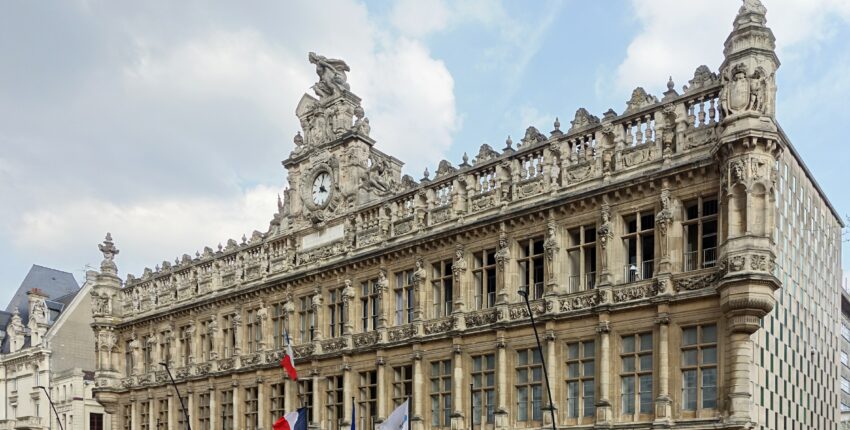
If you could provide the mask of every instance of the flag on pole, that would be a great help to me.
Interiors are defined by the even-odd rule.
[[[291,345],[291,341],[286,330],[284,333],[286,343],[286,347],[284,355],[281,360],[280,364],[287,373],[290,379],[297,382],[297,372],[294,366],[293,361],[294,356]]]
[[[409,399],[408,399],[394,410],[379,428],[379,430],[409,430]]]
[[[288,413],[276,421],[273,425],[273,430],[308,430],[308,425],[307,412],[306,408],[301,408],[296,411]]]

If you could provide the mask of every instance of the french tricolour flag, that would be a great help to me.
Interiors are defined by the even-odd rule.
[[[284,356],[281,360],[280,364],[287,373],[289,377],[292,381],[297,381],[297,372],[294,366],[293,361],[293,357],[294,357],[288,332],[285,331],[286,349]]]
[[[301,408],[296,411],[287,414],[276,421],[273,425],[273,430],[308,430],[307,408]]]

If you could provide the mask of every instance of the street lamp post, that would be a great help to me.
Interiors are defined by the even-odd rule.
[[[517,292],[523,297],[526,304],[537,345],[538,351],[540,355],[547,391],[550,413],[551,411],[552,426],[552,430],[556,430],[555,407],[552,401],[551,389],[550,387],[547,368],[544,355],[537,330],[529,300],[529,293],[528,289],[521,289]]]
[[[46,396],[57,419],[57,422],[60,428],[60,430],[64,430],[61,420],[55,407],[54,403],[53,403],[48,391],[44,386],[39,385],[34,388],[39,388],[44,391]]]
[[[180,394],[173,377],[168,366],[166,362],[158,363],[164,367],[168,375],[176,393],[181,405],[181,408],[183,412],[187,430],[191,430],[191,426],[188,413],[186,409],[185,405],[183,401],[183,397]]]

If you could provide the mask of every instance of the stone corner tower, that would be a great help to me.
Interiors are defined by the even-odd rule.
[[[766,9],[759,0],[745,0],[734,21],[733,29],[724,46],[724,61],[720,69],[722,85],[720,96],[722,116],[717,155],[721,177],[721,248],[719,253],[720,277],[719,290],[721,307],[726,317],[728,365],[731,377],[725,393],[728,409],[727,425],[731,428],[747,428],[754,419],[751,415],[752,395],[750,385],[751,335],[759,329],[762,318],[772,310],[776,301],[773,293],[781,286],[774,274],[775,260],[773,233],[775,223],[774,208],[774,189],[777,177],[776,162],[784,147],[775,121],[775,74],[779,66],[773,33],[766,25]]]
[[[114,415],[117,411],[117,402],[118,396],[116,392],[119,387],[121,374],[117,336],[115,332],[115,326],[119,322],[121,309],[114,304],[121,303],[120,296],[122,283],[118,275],[114,258],[119,252],[112,240],[111,234],[107,233],[103,243],[98,246],[104,257],[101,263],[101,272],[90,271],[86,273],[86,283],[93,283],[91,290],[93,321],[91,325],[94,331],[95,339],[95,355],[96,359],[95,372],[95,397],[103,406],[107,413]]]

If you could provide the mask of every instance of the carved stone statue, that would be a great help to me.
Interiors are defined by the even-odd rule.
[[[39,324],[48,324],[47,310],[45,302],[43,299],[35,301],[33,305],[32,309],[30,313],[30,318]]]
[[[417,257],[415,264],[415,269],[413,273],[413,284],[417,286],[425,279],[426,275],[426,271],[424,268],[424,261],[422,257]]]
[[[510,253],[508,239],[507,234],[503,226],[500,227],[500,232],[498,248],[495,255],[497,263],[497,267],[500,271],[504,269],[505,264],[510,260]]]
[[[555,270],[554,272],[555,265],[554,263],[556,255],[559,249],[556,232],[557,232],[557,223],[553,220],[549,220],[547,227],[547,234],[543,245],[548,262],[547,261],[547,266],[549,279],[550,283],[555,281]]]
[[[468,267],[468,264],[465,258],[465,252],[464,247],[461,243],[456,246],[455,256],[455,260],[453,266],[454,275],[457,276],[466,271]]]
[[[365,113],[362,107],[357,106],[354,111],[354,115],[356,119],[353,127],[355,132],[368,137],[371,129],[369,119],[365,117]]]
[[[370,158],[371,164],[365,179],[365,185],[369,188],[373,190],[379,195],[386,195],[392,191],[391,186],[390,170],[389,165],[385,159],[373,156]]]
[[[344,61],[337,59],[330,59],[312,52],[308,54],[309,62],[316,65],[316,72],[319,77],[319,81],[312,88],[317,95],[322,99],[341,94],[342,92],[350,90],[350,86],[347,82],[347,77],[346,72],[350,71],[349,67]]]

